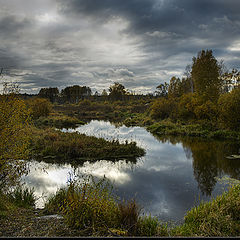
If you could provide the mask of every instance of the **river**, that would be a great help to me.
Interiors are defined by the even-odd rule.
[[[222,192],[227,187],[218,179],[226,176],[236,179],[240,179],[240,160],[230,160],[225,157],[237,153],[239,147],[239,143],[228,141],[205,140],[198,138],[155,137],[145,129],[141,127],[137,127],[115,126],[109,122],[92,120],[90,123],[79,127],[75,129],[63,129],[63,131],[76,131],[92,136],[102,137],[106,139],[117,139],[121,142],[127,141],[135,141],[138,145],[146,150],[146,156],[137,159],[136,163],[127,162],[123,160],[114,163],[109,161],[101,160],[94,163],[85,162],[82,166],[78,166],[75,170],[78,174],[86,173],[101,178],[105,176],[112,182],[115,187],[118,196],[125,199],[136,198],[138,203],[143,207],[145,213],[155,216],[164,221],[171,221],[177,223],[183,222],[184,214],[194,206],[198,204],[200,200],[209,200]],[[44,202],[49,195],[55,193],[58,188],[66,185],[70,175],[74,173],[74,168],[67,164],[50,164],[43,162],[37,162],[33,160],[30,163],[30,173],[21,180],[29,187],[34,187],[37,198],[38,196],[37,207],[43,207]]]

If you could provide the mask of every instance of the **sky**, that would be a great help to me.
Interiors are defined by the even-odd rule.
[[[192,64],[192,58],[203,49],[211,49],[217,60],[223,60],[228,69],[240,68],[240,0],[234,0],[40,0],[0,0],[0,68],[4,68],[4,74],[1,81],[9,81],[18,82],[22,93],[38,93],[42,87],[56,87],[60,89],[74,85],[87,86],[100,93],[116,82],[123,84],[130,92],[143,93],[154,92],[160,83],[169,82],[172,76],[183,77],[187,65]]]

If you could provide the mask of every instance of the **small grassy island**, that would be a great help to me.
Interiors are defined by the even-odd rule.
[[[145,154],[145,150],[136,146],[136,142],[129,142],[121,143],[117,140],[108,141],[104,139],[91,136],[87,136],[76,132],[72,133],[67,133],[57,130],[50,128],[44,129],[31,128],[32,135],[31,142],[33,158],[42,160],[46,161],[64,163],[64,162],[81,164],[85,161],[94,161],[103,159],[108,160],[115,161],[121,159],[135,159],[144,155]]]

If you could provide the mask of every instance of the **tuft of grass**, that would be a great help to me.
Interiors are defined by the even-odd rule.
[[[119,221],[121,228],[126,229],[128,233],[132,235],[136,235],[137,233],[137,229],[139,220],[140,212],[140,208],[138,204],[136,203],[135,199],[132,199],[128,201],[123,201],[118,204],[119,212]]]
[[[168,236],[168,228],[167,224],[161,224],[159,220],[155,217],[153,217],[150,215],[148,216],[143,216],[139,218],[137,225],[137,235],[142,236],[150,237],[155,236]]]
[[[13,192],[9,194],[9,198],[12,203],[18,207],[30,208],[35,206],[35,203],[36,199],[34,195],[34,189],[24,188],[20,186],[18,186]]]
[[[61,213],[61,209],[63,208],[65,200],[67,197],[67,192],[68,192],[67,188],[60,188],[55,194],[49,197],[46,203],[44,208],[44,212],[47,214],[50,214]]]

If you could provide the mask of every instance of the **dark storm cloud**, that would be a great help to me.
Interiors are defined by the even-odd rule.
[[[104,22],[119,17],[129,20],[129,26],[123,31],[128,34],[138,34],[148,39],[153,38],[149,43],[145,42],[142,46],[150,51],[156,50],[156,44],[161,49],[165,48],[169,46],[176,45],[176,49],[167,49],[171,55],[172,52],[179,52],[179,47],[184,48],[183,44],[185,44],[185,51],[191,52],[197,48],[218,46],[221,47],[222,45],[226,46],[230,43],[224,40],[232,41],[239,36],[240,30],[240,16],[238,10],[240,7],[240,2],[236,0],[224,1],[226,0],[180,0],[182,1],[174,0],[105,0],[101,1],[95,0],[79,0],[71,0],[69,1],[62,1],[62,11],[67,14],[76,16],[80,13],[95,20]],[[181,43],[184,39],[185,43]],[[215,40],[214,44],[211,42]]]
[[[23,30],[23,29],[31,26],[31,22],[27,19],[19,19],[14,16],[10,16],[12,15],[8,16],[5,16],[1,18],[0,19],[0,24],[1,36],[5,36],[7,38],[12,36],[15,37],[19,34],[20,34],[19,31]]]

